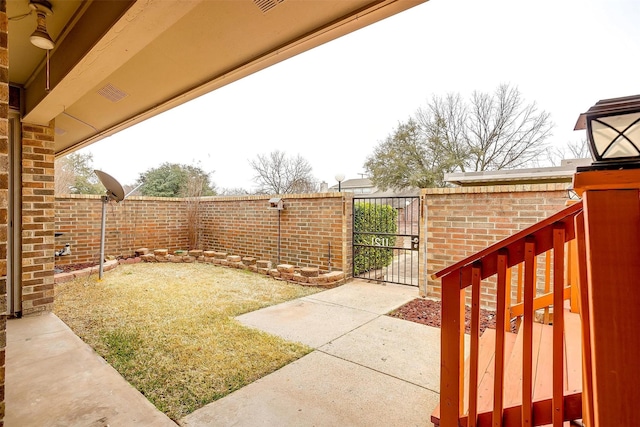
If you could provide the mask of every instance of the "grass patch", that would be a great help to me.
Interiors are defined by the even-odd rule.
[[[232,317],[270,305],[318,292],[318,289],[283,282],[250,272],[202,264],[138,264],[123,265],[105,275],[103,281],[98,281],[95,275],[56,285],[54,312],[76,333],[158,408],[171,418],[177,420],[210,402],[220,398],[270,373],[310,352],[311,348],[244,327]]]

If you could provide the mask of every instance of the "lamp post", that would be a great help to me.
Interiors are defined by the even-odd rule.
[[[582,417],[593,427],[635,424],[635,410],[621,411],[620,408],[634,407],[640,399],[640,392],[634,379],[640,378],[640,366],[637,362],[637,356],[640,352],[640,335],[637,331],[640,324],[640,289],[638,285],[640,274],[640,159],[640,95],[599,101],[578,119],[575,129],[586,129],[594,163],[589,167],[578,168],[574,178],[574,189],[582,197],[583,213],[576,217],[576,230],[581,266],[580,282],[581,314],[583,325],[583,382],[585,386],[583,397],[585,412]]]
[[[338,191],[341,192],[341,182],[344,181],[345,177],[346,176],[342,173],[339,173],[335,175],[335,179],[338,181],[338,185],[339,185]]]

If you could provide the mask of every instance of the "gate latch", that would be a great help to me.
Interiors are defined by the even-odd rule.
[[[419,236],[414,235],[414,236],[411,237],[411,250],[416,251],[420,250],[419,249]]]

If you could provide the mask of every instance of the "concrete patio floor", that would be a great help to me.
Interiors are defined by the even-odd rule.
[[[309,345],[315,349],[312,353],[237,391],[192,413],[178,422],[185,426],[421,426],[430,425],[430,414],[438,402],[439,376],[440,330],[384,315],[418,296],[417,288],[398,285],[370,283],[356,280],[337,288],[239,316],[238,320],[245,325]],[[53,314],[9,320],[7,328],[6,391],[5,426],[176,426],[173,422],[151,404]]]
[[[184,426],[424,426],[430,426],[430,414],[438,403],[439,392],[440,329],[385,316],[390,311],[417,297],[417,288],[399,285],[387,285],[355,280],[338,288],[256,311],[237,317],[243,324],[313,347],[315,351],[282,369],[198,410],[181,420]]]

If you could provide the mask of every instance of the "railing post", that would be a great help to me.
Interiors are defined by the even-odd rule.
[[[545,254],[545,274],[544,293],[546,294],[550,292],[551,276],[551,251],[547,251]],[[545,307],[544,312],[544,316],[543,320],[544,324],[550,324],[550,318],[549,307]],[[554,284],[555,287],[555,281]]]
[[[585,226],[587,270],[590,328],[594,413],[592,423],[593,427],[637,425],[638,419],[638,403],[640,399],[640,365],[637,360],[640,353],[640,336],[638,329],[640,322],[640,289],[638,285],[640,276],[640,169],[581,171],[574,176],[574,188],[583,195]]]
[[[441,332],[441,366],[440,407],[441,415],[440,422],[442,427],[457,427],[459,423],[459,418],[463,410],[464,376],[463,378],[464,362],[464,316],[465,296],[464,290],[460,288],[460,272],[456,271],[442,278],[441,291],[442,295]]]
[[[478,374],[479,340],[480,333],[479,326],[481,275],[481,269],[482,265],[479,261],[473,264],[472,271],[471,296],[472,304],[471,302],[470,354],[469,389],[468,393],[469,397],[468,423],[467,427],[476,427],[478,413],[477,412],[478,407],[477,403],[478,393]]]
[[[564,287],[565,259],[564,255],[565,243],[565,229],[561,224],[554,226],[553,233],[554,262],[553,269],[554,286],[553,289],[553,343],[552,347],[553,367],[552,385],[553,391],[553,411],[552,418],[554,427],[562,427],[564,420],[564,342],[563,338],[564,328]]]
[[[494,382],[494,405],[492,423],[493,427],[502,427],[504,387],[505,345],[505,330],[509,329],[510,323],[506,316],[507,311],[507,300],[510,305],[510,299],[507,295],[511,293],[510,282],[510,269],[507,268],[508,262],[508,252],[502,249],[497,256],[497,299],[496,322],[496,332]]]
[[[534,312],[533,307],[536,290],[536,276],[537,272],[536,263],[536,247],[535,240],[528,237],[525,242],[524,267],[524,312],[522,325],[524,338],[523,343],[522,387],[522,398],[521,421],[523,427],[532,426],[533,392],[533,380],[532,376],[533,368],[533,322]]]

